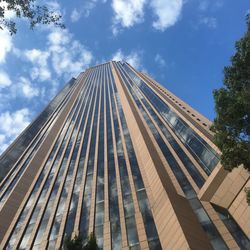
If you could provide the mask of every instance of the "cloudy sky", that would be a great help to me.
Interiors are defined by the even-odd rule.
[[[40,26],[31,32],[25,20],[18,21],[18,33],[11,37],[7,31],[0,30],[0,153],[4,150],[11,142],[45,106],[48,102],[69,79],[88,67],[111,59],[120,60],[126,60],[138,69],[145,71],[163,85],[211,120],[214,118],[214,110],[212,90],[222,85],[223,77],[223,67],[229,63],[230,57],[234,52],[234,42],[242,36],[246,28],[244,19],[250,8],[249,0],[111,0],[87,0],[55,1],[46,1],[48,6],[62,14],[66,29],[62,30],[51,27]],[[12,13],[8,13],[9,18],[13,18]]]

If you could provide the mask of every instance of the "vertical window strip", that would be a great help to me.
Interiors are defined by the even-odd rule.
[[[118,94],[115,84],[113,86],[118,110],[122,128],[123,133],[130,165],[131,172],[133,177],[135,189],[139,206],[142,216],[150,249],[161,249],[161,246],[156,228],[153,217],[148,200],[146,192],[141,175],[137,160],[129,133],[127,125],[124,114],[122,108],[120,98]]]
[[[88,117],[90,112],[91,105],[95,91],[95,87],[91,87],[91,93],[87,94],[87,99],[88,99],[85,103],[86,107],[86,111],[81,119],[81,125],[79,131],[78,138],[75,145],[74,152],[73,152],[70,164],[76,165],[75,166],[72,178],[67,181],[69,186],[69,190],[65,191],[68,195],[66,201],[61,200],[60,202],[65,209],[61,208],[61,205],[59,204],[58,210],[60,210],[60,213],[57,212],[57,216],[60,218],[61,216],[61,224],[58,219],[55,221],[51,231],[49,242],[49,248],[57,249],[61,247],[62,242],[63,238],[63,234],[67,220],[72,211],[71,202],[72,197],[76,194],[74,192],[74,188],[76,184],[76,177],[80,170],[81,166],[79,166],[80,152],[81,154],[82,146],[83,142],[86,135],[85,133],[88,121]],[[73,230],[73,225],[72,227],[71,233]],[[58,215],[62,213],[62,216]],[[65,207],[64,205],[65,202]]]
[[[212,245],[216,248],[220,247],[222,249],[227,249],[227,246],[225,244],[218,231],[209,217],[206,212],[199,200],[197,199],[196,194],[192,186],[185,175],[182,170],[158,132],[156,126],[152,122],[150,118],[143,108],[141,103],[140,103],[139,99],[134,93],[132,87],[128,83],[127,79],[123,78],[125,85],[129,91],[132,96],[150,129],[155,139],[165,158],[174,174],[191,206],[200,223]]]
[[[109,205],[109,187],[108,183],[109,178],[108,165],[108,148],[107,141],[108,137],[107,132],[107,115],[106,98],[107,92],[106,94],[107,84],[107,67],[108,63],[104,65],[104,116],[104,165],[104,220],[103,235],[105,235],[105,237],[103,237],[103,247],[104,249],[109,248],[110,250],[111,246],[111,229],[110,224]]]
[[[88,234],[94,233],[95,227],[94,229],[95,219],[95,213],[96,193],[96,184],[97,178],[98,164],[97,166],[99,147],[98,148],[99,143],[100,123],[101,98],[103,97],[101,96],[102,90],[102,65],[98,67],[98,69],[100,74],[97,83],[100,89],[99,92],[98,104],[98,109],[97,120],[95,141],[94,148],[93,164],[93,168],[92,173],[93,171],[93,176],[91,186],[91,197],[89,211],[89,219]]]
[[[250,241],[249,239],[241,228],[236,222],[229,212],[225,209],[223,208],[212,204],[213,207],[228,230],[233,237],[236,242],[240,248],[242,250],[249,250],[250,248]]]
[[[93,127],[95,119],[95,111],[97,107],[98,95],[99,85],[98,87],[97,81],[99,74],[99,72],[95,70],[92,71],[95,72],[96,76],[95,80],[92,83],[92,87],[94,83],[97,87],[95,95],[94,104],[92,110],[89,134],[88,140],[86,146],[85,156],[81,159],[84,161],[84,167],[83,165],[84,171],[81,179],[80,188],[78,202],[75,219],[73,236],[75,235],[79,235],[79,233],[81,237],[84,237],[82,233],[81,231],[80,233],[80,227],[82,210],[82,206],[84,202],[84,195],[87,178],[87,173],[89,160],[90,144],[91,144]]]
[[[110,87],[111,105],[112,109],[114,128],[116,143],[117,154],[119,169],[121,186],[122,192],[123,204],[125,219],[126,226],[127,230],[127,234],[129,246],[135,248],[135,246],[139,244],[138,235],[136,227],[135,216],[134,204],[133,204],[131,188],[126,164],[122,142],[121,133],[118,122],[118,114],[117,114],[115,105],[114,100],[114,95],[112,91],[112,86],[114,83],[114,79],[113,79],[111,71],[109,67]]]
[[[104,78],[105,76],[104,71],[104,67],[106,66],[102,66],[101,73],[101,83],[102,87],[101,96],[100,122],[99,127],[99,136],[98,149],[97,170],[96,190],[95,209],[94,208],[95,216],[95,228],[94,230],[97,241],[98,246],[101,250],[103,247],[103,235],[104,213],[104,86]]]
[[[138,235],[138,242],[142,243],[144,247],[148,248],[148,244],[145,241],[146,233],[142,215],[140,212],[139,204],[137,198],[136,188],[134,182],[133,176],[130,163],[125,140],[122,122],[119,111],[118,106],[117,100],[119,97],[116,86],[113,73],[113,67],[112,69],[112,76],[111,74],[112,80],[112,94],[114,101],[115,108],[117,113],[118,123],[120,129],[121,137],[121,142],[123,146],[123,150],[128,174],[128,179],[130,184],[131,190],[131,203],[124,203],[124,207],[125,205],[127,210],[131,210],[131,204],[132,204],[134,208],[135,220],[135,228],[131,229],[136,232],[133,235],[139,232]],[[129,248],[134,249],[140,249],[140,248],[139,244],[134,244]],[[132,232],[127,230],[127,234],[132,234]]]
[[[100,71],[98,69],[98,76],[96,80],[98,86],[97,95],[94,113],[94,117],[91,134],[91,138],[89,151],[87,163],[87,167],[86,180],[84,189],[84,193],[82,202],[81,211],[79,230],[82,238],[87,239],[88,236],[89,222],[90,207],[92,192],[92,187],[93,175],[94,163],[95,151],[96,139],[97,127],[99,103],[100,89],[99,79],[100,75]]]
[[[26,245],[37,217],[44,201],[45,196],[54,175],[58,161],[57,159],[62,155],[63,148],[66,146],[64,142],[66,137],[68,137],[70,129],[69,125],[72,123],[72,119],[75,114],[80,101],[80,94],[79,94],[72,108],[72,110],[69,114],[64,126],[62,126],[62,130],[58,134],[58,139],[55,146],[49,154],[50,155],[45,165],[44,170],[40,176],[34,190],[30,194],[35,196],[32,206],[30,206],[30,210],[26,209],[27,213],[26,220],[24,216],[23,219],[25,219],[24,226],[28,222],[27,227],[23,227],[21,232],[19,234],[18,239],[15,245],[19,245],[19,241],[21,240],[21,248],[25,248]],[[85,89],[83,88],[80,93]],[[30,204],[30,202],[27,203]],[[85,87],[87,86],[82,86]]]
[[[106,84],[105,88],[106,98],[106,116],[107,138],[107,145],[108,161],[107,166],[108,164],[108,182],[109,204],[109,212],[111,231],[110,229],[111,235],[111,241],[112,249],[116,250],[120,250],[122,248],[121,239],[121,231],[120,216],[118,198],[117,186],[116,173],[114,157],[114,151],[113,138],[111,122],[111,116],[110,103],[109,90],[108,86],[110,81],[108,77],[106,72],[105,76],[106,78]],[[110,66],[108,65],[107,69]]]

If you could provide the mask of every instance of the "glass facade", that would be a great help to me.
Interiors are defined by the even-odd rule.
[[[203,233],[209,247],[216,249],[230,249],[220,231],[199,198],[198,193],[219,161],[219,155],[208,140],[194,129],[175,109],[156,93],[144,79],[127,63],[119,62],[109,62],[91,68],[79,75],[77,79],[72,79],[44,110],[5,152],[0,160],[0,219],[9,216],[7,208],[12,206],[16,210],[0,230],[0,247],[7,249],[58,249],[63,246],[65,239],[79,235],[86,241],[90,233],[94,231],[99,249],[143,249],[158,250],[166,248],[161,222],[165,218],[158,215],[158,193],[154,193],[148,177],[148,168],[142,164],[143,148],[148,142],[141,142],[133,131],[133,126],[137,126],[128,115],[128,109],[137,112],[144,123],[164,164],[170,168],[172,180],[175,179],[196,221],[195,227]],[[232,218],[226,217],[225,212],[215,207],[214,209],[239,246],[245,250],[249,245],[249,240]],[[34,158],[46,150],[45,157],[39,161],[39,165],[32,178],[25,178],[26,173],[34,168]],[[54,139],[48,142],[47,138],[53,133]],[[24,187],[20,191],[18,184],[24,182]],[[162,182],[158,175],[155,183]],[[16,199],[20,194],[24,198],[20,200]],[[129,103],[134,102],[135,108]],[[180,196],[176,190],[176,196]],[[166,176],[170,173],[165,171]]]
[[[22,133],[12,144],[0,157],[1,166],[0,171],[0,182],[6,176],[8,172],[12,172],[8,174],[12,174],[18,168],[17,166],[23,158],[23,155],[25,151],[29,150],[32,145],[29,145],[34,141],[34,137],[38,135],[39,131],[44,125],[55,111],[59,108],[60,104],[68,99],[73,88],[75,84],[75,80],[76,79],[72,78],[59,93],[49,104],[38,116]],[[9,175],[6,179],[6,181],[9,180]],[[2,188],[2,184],[5,182],[2,182],[0,187]],[[27,154],[29,155],[29,151]]]

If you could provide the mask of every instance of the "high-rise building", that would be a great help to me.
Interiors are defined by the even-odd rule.
[[[213,135],[209,128],[211,124],[208,120],[144,73],[139,72],[125,62],[109,62],[90,68],[68,83],[63,89],[11,145],[3,154],[0,159],[0,249],[60,249],[67,238],[79,235],[86,239],[91,232],[95,233],[99,248],[110,249],[250,249],[250,208],[247,204],[244,189],[250,185],[249,174],[242,166],[228,174],[220,165],[220,153],[212,141]]]

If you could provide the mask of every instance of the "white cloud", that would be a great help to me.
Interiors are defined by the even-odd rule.
[[[57,73],[55,74],[59,77],[63,76],[64,80],[77,75],[87,67],[93,60],[93,56],[91,52],[82,44],[79,41],[74,39],[73,35],[66,29],[62,29],[51,27],[47,36],[47,49],[42,53],[48,53],[49,55],[47,60],[50,67],[52,73]],[[89,2],[96,2],[99,0],[92,0]],[[60,6],[57,8],[60,13]]]
[[[53,46],[59,45],[63,45],[68,44],[72,37],[72,36],[67,30],[55,29],[50,32],[48,36],[48,41],[50,45],[55,45]]]
[[[89,17],[89,16],[91,12],[96,6],[99,3],[97,2],[105,3],[108,1],[106,0],[85,0],[81,5],[81,7],[77,9],[75,7],[71,13],[70,18],[71,18],[71,22],[77,22],[83,15],[85,18]]]
[[[26,50],[25,52],[25,56],[32,62],[33,62],[39,61],[39,65],[40,64],[44,66],[48,65],[47,64],[48,53],[44,53],[40,50],[36,49],[31,49],[33,50]]]
[[[51,78],[51,73],[49,70],[47,61],[50,54],[50,53],[46,51],[42,51],[37,49],[32,49],[30,50],[26,50],[24,53],[24,55],[28,61],[30,61],[33,65],[32,69],[30,71],[31,77],[34,81],[34,79],[38,79],[41,81],[45,81]]]
[[[0,134],[0,155],[8,146],[7,139],[5,135],[4,134]]]
[[[165,61],[160,54],[156,54],[155,58],[155,62],[161,67],[162,67],[166,66],[166,62]]]
[[[204,17],[200,19],[200,23],[203,24],[212,29],[216,29],[217,27],[217,19],[213,17]]]
[[[143,21],[144,13],[143,9],[146,2],[145,0],[113,0],[112,2],[112,6],[115,16],[114,14],[113,23],[113,34],[117,34],[118,30],[118,26],[120,25],[127,28],[132,26]]]
[[[7,8],[8,4],[5,2],[0,2],[0,7],[4,9],[4,17],[7,19],[11,19],[15,17],[16,15],[14,11],[12,10],[8,10]]]
[[[49,29],[49,33],[47,35],[47,45],[45,50],[38,49],[34,48],[29,50],[21,51],[15,48],[15,54],[18,56],[23,58],[31,63],[32,65],[31,69],[29,70],[31,79],[34,80],[45,81],[52,80],[55,76],[51,77],[54,73],[59,77],[63,76],[64,80],[77,75],[87,67],[93,60],[93,56],[91,52],[82,44],[78,41],[74,39],[72,34],[66,29],[57,29]]]
[[[13,45],[12,42],[12,38],[8,31],[6,30],[0,30],[0,64],[5,62],[5,60],[7,53],[11,51]]]
[[[64,74],[68,77],[70,76],[74,76],[85,69],[93,60],[93,56],[91,52],[87,49],[78,41],[73,39],[71,34],[66,30],[51,31],[53,32],[48,35],[48,41],[49,46],[48,50],[51,54],[52,65],[55,71],[59,76]]]
[[[26,108],[24,108],[11,113],[8,111],[5,112],[0,114],[0,131],[5,133],[11,136],[16,136],[27,126],[28,126],[30,119],[29,120],[30,113],[28,109]]]
[[[119,49],[113,54],[112,59],[112,60],[117,61],[125,61],[129,63],[132,66],[138,70],[142,68],[141,58],[142,56],[142,52],[140,51],[134,52],[136,51],[134,51],[129,54],[125,55],[122,51],[123,50]]]
[[[72,22],[76,22],[80,19],[82,15],[81,11],[78,11],[78,10],[74,8],[72,12],[70,17]]]
[[[135,25],[144,21],[144,10],[146,6],[150,8],[154,14],[156,16],[157,20],[153,22],[153,27],[157,30],[164,31],[169,27],[174,25],[178,20],[180,16],[184,2],[183,0],[153,0],[149,1],[145,0],[112,0],[112,6],[114,13],[113,21],[112,26],[113,35],[117,35],[122,28],[129,28]]]
[[[51,75],[51,74],[48,68],[46,67],[33,67],[32,71],[31,72],[31,77],[33,80],[38,78],[40,81],[44,81],[50,79]]]
[[[27,98],[32,98],[39,95],[39,89],[33,86],[32,86],[31,82],[27,79],[23,77],[20,78],[20,84],[19,82],[20,88],[21,90],[23,95]]]
[[[178,20],[180,16],[182,10],[183,4],[183,0],[152,0],[150,4],[152,8],[154,13],[157,17],[157,20],[153,22],[153,27],[158,30],[163,31],[169,27],[173,26]]]
[[[0,71],[0,88],[2,88],[10,86],[12,82],[11,81],[7,73],[1,70]]]
[[[46,5],[48,6],[51,11],[58,11],[56,12],[61,13],[60,8],[61,10],[60,5],[57,1],[52,1],[54,0],[50,1],[46,1]]]
[[[11,113],[11,112],[7,111],[3,113],[0,114],[0,152],[1,152],[6,149],[9,144],[18,136],[25,127],[27,127],[30,122],[30,113],[28,109],[24,108]]]

